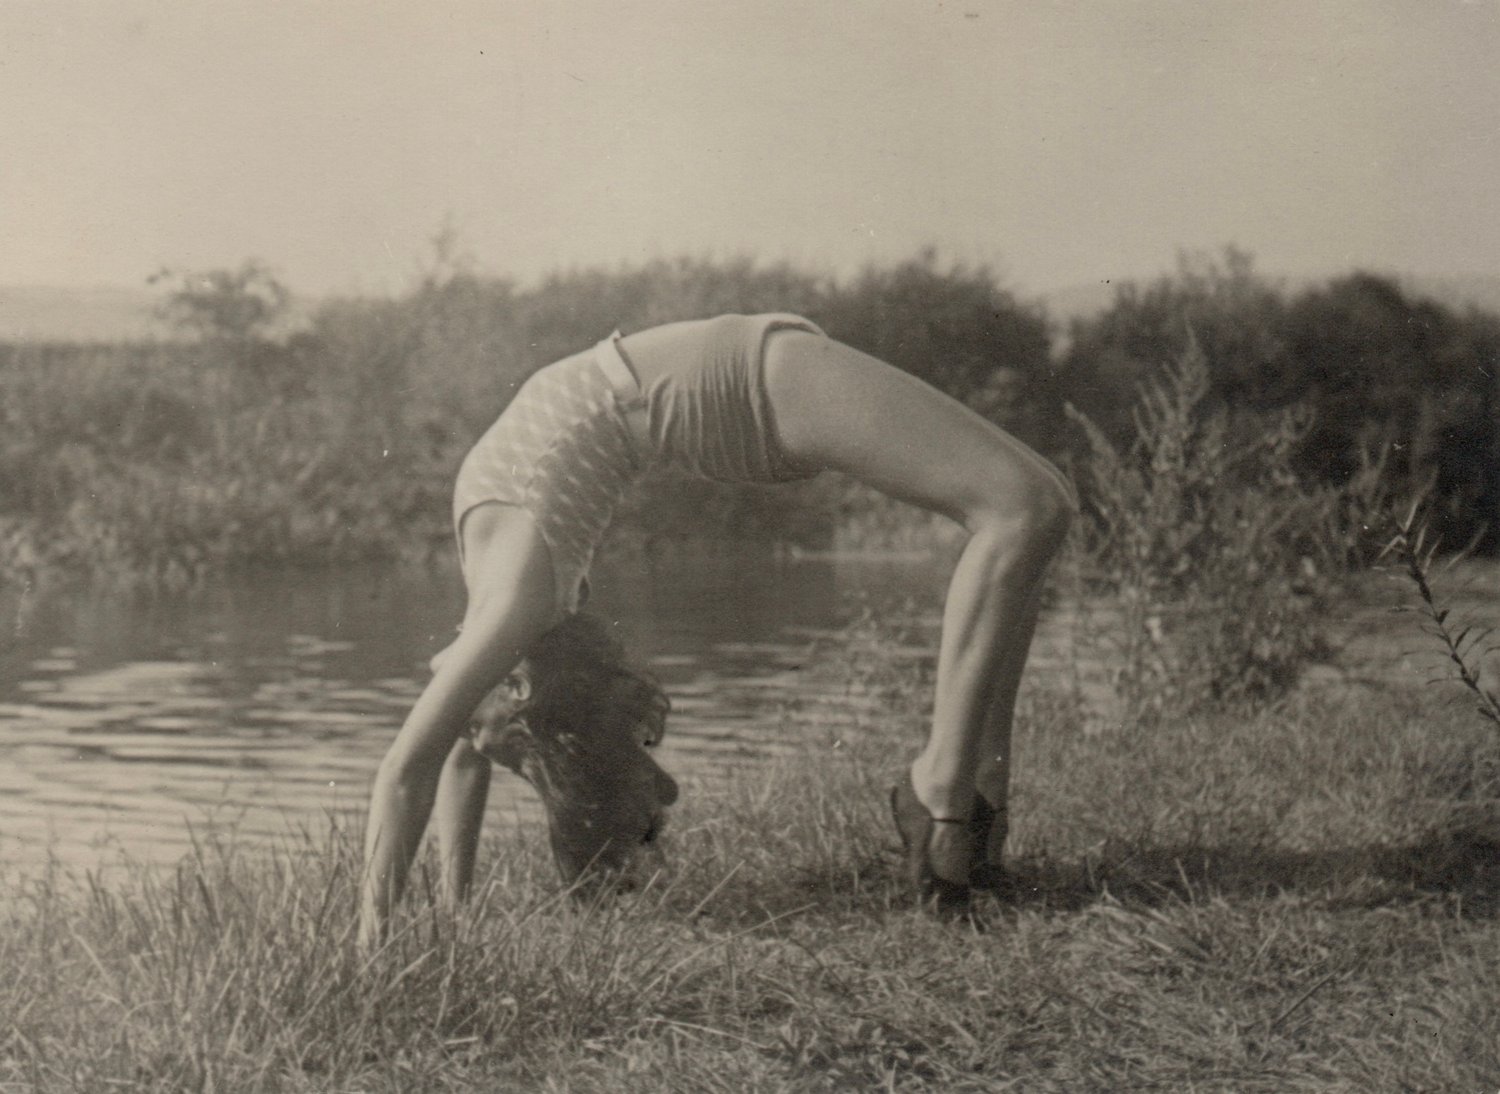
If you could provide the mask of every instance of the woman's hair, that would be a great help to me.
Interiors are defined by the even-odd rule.
[[[608,630],[602,620],[584,613],[574,613],[543,634],[526,654],[537,670],[548,673],[557,671],[575,663],[592,665],[602,669],[624,668],[626,658],[623,646]]]
[[[627,867],[635,849],[654,841],[664,822],[664,809],[678,798],[677,784],[644,749],[660,741],[670,703],[659,685],[627,664],[622,647],[600,620],[576,614],[551,630],[528,651],[525,668],[531,682],[530,697],[519,704],[502,696],[493,712],[481,707],[476,737],[481,753],[521,774],[537,789],[548,817],[550,845],[562,877],[568,883]]]
[[[598,618],[580,613],[572,615],[543,635],[527,653],[532,679],[531,717],[555,725],[575,726],[583,722],[592,722],[600,729],[630,732],[640,744],[653,745],[661,738],[670,704],[661,686],[628,663],[623,646]]]

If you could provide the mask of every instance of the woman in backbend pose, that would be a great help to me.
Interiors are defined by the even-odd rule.
[[[909,880],[921,902],[949,911],[965,908],[971,887],[995,885],[1005,838],[1012,711],[1035,623],[1043,573],[1077,508],[1071,486],[1054,466],[993,424],[909,374],[825,336],[813,323],[793,315],[725,316],[617,335],[535,373],[468,456],[456,481],[454,511],[468,602],[460,636],[435,662],[433,674],[377,771],[368,824],[361,937],[377,939],[401,893],[428,817],[436,809],[445,889],[458,897],[469,885],[489,764],[464,731],[477,705],[496,687],[525,688],[511,673],[530,647],[579,608],[592,555],[621,496],[648,464],[660,461],[725,482],[778,482],[836,469],[897,499],[952,517],[969,534],[949,586],[943,618],[930,738],[892,794],[893,816],[906,849]]]

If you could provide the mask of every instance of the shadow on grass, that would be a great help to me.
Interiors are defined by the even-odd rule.
[[[1301,851],[1261,846],[1115,846],[1085,860],[1020,859],[1009,863],[1012,886],[1004,892],[977,897],[981,909],[1060,913],[1078,912],[1104,899],[1139,908],[1218,897],[1252,899],[1302,894],[1332,909],[1365,908],[1442,899],[1457,906],[1467,918],[1500,919],[1500,841],[1493,830],[1456,829],[1429,835],[1413,843]],[[789,865],[773,885],[747,877],[730,878],[711,898],[678,907],[676,911],[723,921],[757,922],[798,920],[806,916],[863,916],[882,906],[893,911],[909,907],[899,873],[899,859],[891,849],[835,871],[825,866]]]
[[[1442,897],[1457,899],[1467,917],[1500,918],[1500,841],[1494,831],[1469,829],[1435,832],[1407,845],[1377,845],[1301,852],[1271,847],[1143,847],[1108,849],[1096,859],[1080,862],[1020,861],[1012,864],[1013,889],[998,896],[1002,902],[1018,908],[1077,911],[1106,896],[1125,905],[1151,906],[1213,895],[1256,898],[1299,893],[1323,898],[1330,907],[1367,907]]]

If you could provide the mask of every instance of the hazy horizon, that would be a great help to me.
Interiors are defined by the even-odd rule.
[[[835,273],[901,260],[931,245],[947,260],[987,265],[1024,296],[1168,272],[1180,253],[1242,247],[1272,276],[1325,277],[1356,268],[1429,277],[1500,276],[1500,220],[1492,209],[1500,151],[1500,4],[1482,0],[1274,0],[1247,6],[1164,0],[1135,3],[793,3],[712,6],[657,0],[622,7],[593,0],[503,9],[467,0],[437,8],[388,3],[187,4],[184,0],[83,0],[65,5],[16,0],[0,8],[0,94],[7,158],[0,170],[0,286],[137,287],[157,268],[206,269],[262,258],[300,295],[396,291],[409,284],[446,225],[479,271],[529,281],[557,269],[638,263],[656,257],[741,255]]]

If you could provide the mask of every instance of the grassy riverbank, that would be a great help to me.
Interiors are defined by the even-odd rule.
[[[558,896],[539,831],[484,853],[491,874],[476,905],[453,917],[416,900],[401,936],[368,962],[351,946],[357,832],[298,841],[273,854],[218,849],[211,839],[171,877],[141,872],[107,888],[59,876],[22,885],[0,911],[0,1090],[847,1090],[1486,1090],[1500,1082],[1500,847],[1474,799],[1474,776],[1495,759],[1493,732],[1434,688],[1295,693],[1276,704],[1086,732],[1067,695],[1030,691],[1022,705],[1013,857],[1021,892],[1006,903],[984,898],[985,932],[933,922],[905,908],[883,794],[922,732],[921,688],[894,648],[866,643],[844,668],[864,724],[838,737],[808,719],[804,752],[719,789],[691,788],[673,820],[663,874],[644,893],[583,909]]]
[[[577,331],[719,311],[796,308],[915,371],[937,359],[952,366],[933,380],[998,419],[1068,442],[1086,506],[1053,590],[1078,611],[1071,639],[1052,653],[1056,691],[1030,690],[1021,703],[1012,855],[1020,888],[1012,900],[980,902],[988,931],[934,923],[906,909],[884,794],[924,732],[929,640],[869,619],[808,660],[846,686],[865,723],[849,729],[791,709],[806,749],[727,786],[691,788],[672,825],[663,873],[642,893],[585,909],[557,893],[541,835],[487,849],[493,872],[474,906],[453,916],[414,899],[399,937],[369,960],[351,945],[359,833],[295,840],[274,854],[218,846],[211,833],[178,872],[30,880],[0,906],[0,1091],[11,1090],[1121,1090],[1483,1090],[1500,1086],[1500,833],[1496,728],[1374,654],[1333,686],[1307,684],[1329,647],[1329,608],[1393,530],[1393,503],[1428,481],[1426,521],[1454,530],[1492,510],[1492,485],[1392,462],[1409,432],[1358,434],[1365,410],[1226,397],[1227,330],[1176,319],[1249,319],[1275,334],[1281,305],[1208,286],[1121,297],[1116,319],[1150,305],[1187,333],[1115,411],[1061,422],[1042,320],[978,274],[937,274],[928,260],[830,287],[789,271],[666,266],[610,277],[583,274],[528,294],[460,278],[401,300],[327,311],[312,339],[204,363],[202,346],[132,350],[128,358],[34,351],[2,362],[0,572],[188,581],[231,565],[419,555],[448,540],[446,493],[457,458],[527,371],[577,345]],[[788,495],[660,480],[641,493],[621,526],[840,546],[929,544],[942,534],[838,483],[820,481]],[[1334,422],[1353,430],[1347,446],[1308,432]],[[952,304],[946,321],[922,326],[938,299]],[[1482,398],[1462,405],[1493,432]]]

